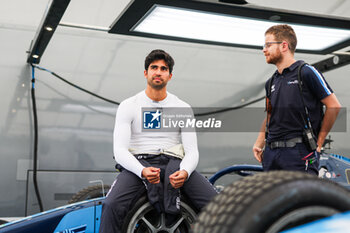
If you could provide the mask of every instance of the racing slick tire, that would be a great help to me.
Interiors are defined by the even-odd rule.
[[[110,185],[103,185],[103,189],[102,190],[102,185],[92,185],[94,186],[90,186],[78,192],[74,195],[72,197],[68,202],[69,204],[78,202],[91,199],[105,196],[108,192],[110,188]]]
[[[341,186],[331,181],[319,178],[315,176],[300,172],[282,171],[273,171],[258,174],[245,178],[232,184],[227,187],[206,206],[201,213],[194,227],[194,233],[268,233],[276,233],[288,229],[322,218],[338,213],[350,210],[350,192]]]
[[[158,232],[179,233],[189,233],[197,217],[198,211],[188,203],[185,198],[181,199],[180,205],[181,213],[170,225],[166,224],[165,214],[159,214],[153,206],[149,202],[147,196],[145,195],[136,202],[134,206],[128,214],[125,219],[122,232],[125,233],[154,233]]]

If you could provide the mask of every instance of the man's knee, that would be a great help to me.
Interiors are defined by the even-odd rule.
[[[114,216],[115,221],[119,221],[119,219],[123,220],[132,206],[140,195],[145,192],[145,188],[141,180],[133,174],[127,171],[123,171],[117,178],[113,184],[109,192],[104,201],[103,206],[103,210],[102,208],[103,215]]]
[[[189,179],[185,182],[183,189],[185,193],[198,209],[200,209],[210,202],[213,197],[217,195],[217,192],[213,185],[203,176],[197,172],[195,170],[191,175]]]

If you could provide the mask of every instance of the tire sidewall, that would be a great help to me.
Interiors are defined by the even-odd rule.
[[[264,232],[274,223],[283,216],[293,211],[304,207],[313,206],[319,206],[328,207],[336,210],[342,212],[350,209],[350,200],[343,190],[332,184],[325,185],[325,183],[314,179],[309,180],[302,180],[294,181],[279,185],[269,190],[259,197],[259,201],[256,201],[249,205],[236,223],[232,227],[232,232],[240,232],[244,233],[259,232]]]
[[[135,214],[142,206],[148,202],[148,200],[146,194],[139,199],[128,213],[124,220],[123,226],[122,228],[122,232],[125,233],[126,233],[130,222]]]
[[[350,192],[346,189],[338,184],[306,173],[287,171],[270,171],[244,178],[228,186],[207,205],[202,211],[194,227],[194,232],[199,233],[210,233],[214,232],[227,233],[244,233],[279,232],[288,228],[293,228],[340,212],[344,212],[350,210]]]

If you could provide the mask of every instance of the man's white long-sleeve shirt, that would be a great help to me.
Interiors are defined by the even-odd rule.
[[[179,128],[177,132],[143,132],[142,129],[143,124],[142,113],[142,108],[190,108],[189,105],[171,93],[167,92],[167,97],[161,101],[154,101],[149,98],[143,90],[134,96],[123,101],[118,108],[116,116],[114,132],[114,155],[116,162],[128,170],[140,177],[142,177],[142,171],[144,167],[134,156],[136,154],[159,154],[164,150],[168,149],[182,142],[185,152],[185,156],[181,162],[180,166],[180,170],[186,170],[189,176],[195,169],[198,163],[198,155],[197,138],[195,132],[184,132]]]

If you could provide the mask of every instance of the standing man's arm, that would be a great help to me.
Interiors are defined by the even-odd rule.
[[[131,135],[132,109],[129,109],[129,106],[123,102],[122,102],[118,108],[116,116],[114,132],[114,156],[117,163],[118,163],[126,169],[132,172],[141,178],[143,177],[147,179],[151,183],[159,183],[160,179],[160,168],[149,167],[145,168],[129,151],[129,147]]]
[[[266,107],[265,111],[267,111],[267,117],[266,116],[261,125],[261,126],[256,142],[255,142],[252,150],[253,150],[254,157],[261,163],[262,161],[263,154],[263,150],[265,146],[265,140],[266,122],[268,116],[268,120],[269,119],[271,118],[271,114],[272,106],[271,106],[269,98],[266,97]]]
[[[325,139],[327,135],[331,129],[335,121],[340,110],[341,106],[337,98],[334,93],[333,93],[328,96],[321,100],[321,101],[326,107],[325,113],[324,116],[321,127],[318,137],[317,142],[318,148],[317,146],[317,151],[320,152],[322,146],[323,146]]]
[[[316,149],[319,153],[322,147],[326,137],[333,125],[340,110],[341,105],[330,87],[321,73],[316,69],[312,66],[306,64],[302,71],[302,78],[306,83],[312,93],[326,106],[326,110],[323,118],[321,128],[318,135],[317,142],[318,147]]]
[[[253,149],[253,153],[256,159],[257,159],[261,164],[262,160],[263,149],[265,145],[265,136],[266,120],[266,116],[261,125],[261,126],[256,142],[254,144]]]

